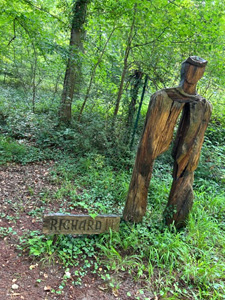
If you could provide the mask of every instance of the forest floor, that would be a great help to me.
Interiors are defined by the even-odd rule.
[[[74,299],[78,300],[113,299],[132,299],[127,294],[128,291],[136,295],[135,299],[160,299],[151,295],[138,295],[138,291],[142,288],[142,282],[135,282],[130,278],[124,274],[120,279],[122,283],[119,290],[114,290],[108,286],[105,282],[90,270],[83,278],[80,286],[72,284],[73,276],[66,280],[61,294],[57,294],[56,291],[65,277],[66,268],[56,260],[53,264],[43,262],[39,260],[33,260],[29,253],[23,251],[18,247],[21,238],[27,232],[42,230],[43,215],[38,214],[38,209],[42,208],[42,213],[57,212],[60,206],[59,201],[55,201],[54,198],[44,203],[40,199],[40,195],[47,190],[49,197],[56,192],[59,187],[51,181],[50,169],[54,164],[54,162],[42,163],[23,165],[11,164],[0,167],[0,204],[1,208],[0,215],[0,300],[11,299],[39,300],[42,299]],[[76,213],[80,213],[85,211],[73,210],[67,212]]]

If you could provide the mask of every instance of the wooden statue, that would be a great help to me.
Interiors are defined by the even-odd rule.
[[[174,223],[177,228],[184,226],[193,202],[193,184],[194,172],[197,167],[204,136],[211,114],[211,104],[195,92],[198,80],[203,76],[207,61],[197,56],[192,56],[183,62],[181,70],[181,79],[179,87],[175,88],[163,89],[152,95],[149,105],[145,123],[138,149],[126,203],[123,214],[123,217],[126,221],[141,222],[146,210],[148,189],[152,173],[154,161],[156,157],[168,149],[173,137],[173,131],[180,113],[183,110],[176,138],[172,153],[174,160],[173,182],[167,206],[164,212],[165,221],[167,225]]]

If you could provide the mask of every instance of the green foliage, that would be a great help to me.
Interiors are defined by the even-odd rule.
[[[35,232],[30,234],[21,240],[22,249],[26,249],[36,259],[50,262],[61,261],[75,276],[74,284],[81,284],[83,276],[89,271],[95,272],[112,288],[119,289],[117,277],[125,274],[137,280],[145,281],[148,288],[152,287],[155,295],[160,295],[166,299],[223,299],[225,283],[224,271],[225,243],[224,226],[225,212],[224,199],[225,195],[218,177],[208,175],[205,171],[205,163],[200,163],[195,182],[195,200],[194,205],[187,228],[182,231],[178,231],[174,228],[164,228],[162,221],[162,213],[167,201],[172,178],[168,174],[172,164],[170,154],[166,154],[157,160],[149,194],[149,203],[147,213],[142,224],[133,225],[122,222],[119,232],[112,232],[98,236],[92,236],[74,237],[70,236],[46,237]],[[51,174],[53,182],[60,182],[61,186],[55,196],[59,199],[65,199],[69,207],[78,207],[86,209],[90,213],[121,213],[126,195],[130,174],[123,170],[115,170],[108,164],[108,160],[102,155],[95,153],[90,153],[78,159],[71,157],[57,163]],[[214,147],[214,154],[211,158],[217,164],[217,158],[216,151],[221,149]],[[207,151],[209,145],[207,140],[205,146]]]
[[[19,248],[25,251],[29,251],[29,255],[37,257],[42,260],[52,260],[53,263],[56,258],[60,259],[63,264],[67,266],[78,265],[80,260],[84,261],[89,258],[93,258],[95,253],[95,239],[94,235],[91,240],[86,237],[78,237],[75,240],[71,235],[63,236],[65,235],[53,236],[49,236],[47,237],[41,234],[37,231],[33,231],[33,232],[25,234],[20,240],[20,244]],[[88,268],[88,266],[85,267]]]
[[[0,227],[0,238],[3,238],[8,236],[12,234],[12,235],[16,235],[18,233],[11,227],[7,227],[9,228],[4,227]]]
[[[218,182],[224,182],[225,176],[224,178],[225,168],[224,170],[225,162],[225,149],[224,145],[225,131],[225,127],[223,126],[219,127],[212,122],[209,127],[206,133],[205,141],[202,148],[201,167],[196,170],[196,176],[200,181],[201,178],[214,180]]]
[[[60,202],[59,210],[80,209],[94,216],[99,213],[122,213],[130,178],[136,150],[129,151],[129,145],[124,144],[124,136],[129,133],[126,128],[127,108],[130,101],[130,75],[135,69],[149,75],[149,82],[135,139],[136,147],[142,130],[150,96],[156,90],[163,87],[176,85],[179,80],[180,63],[189,55],[200,55],[209,61],[205,75],[199,83],[199,92],[213,103],[213,115],[206,134],[199,166],[195,173],[194,189],[195,201],[186,230],[177,232],[174,228],[163,228],[162,214],[168,198],[172,178],[171,173],[173,162],[170,153],[166,153],[157,159],[149,192],[149,202],[146,216],[142,224],[134,225],[122,223],[118,233],[112,232],[98,236],[57,236],[45,236],[38,232],[30,232],[20,239],[20,252],[37,260],[52,263],[61,262],[74,279],[73,284],[81,284],[83,278],[90,270],[104,280],[110,288],[119,289],[118,277],[128,276],[145,283],[145,288],[160,299],[224,299],[225,281],[225,238],[224,234],[225,206],[224,202],[225,164],[225,135],[224,82],[224,50],[221,42],[224,38],[224,1],[166,1],[162,0],[152,1],[90,1],[83,54],[81,58],[83,69],[81,89],[74,96],[75,100],[72,107],[73,120],[69,126],[59,126],[57,116],[66,62],[68,57],[69,24],[72,14],[72,1],[12,1],[4,0],[0,5],[2,12],[0,27],[2,42],[0,46],[0,80],[2,84],[0,95],[0,165],[14,162],[22,164],[54,158],[55,165],[50,174],[52,182],[59,186],[51,200],[47,192],[39,196],[43,205],[52,201]],[[134,27],[127,64],[122,102],[116,123],[112,116],[124,63],[124,56],[134,14],[136,6]],[[90,82],[92,84],[88,96],[88,101],[80,122],[76,121]],[[1,227],[0,233],[1,238],[14,234],[13,228]],[[41,215],[45,207],[36,207],[28,213],[34,217]],[[69,275],[65,275],[64,279],[56,293],[60,295]],[[134,300],[140,297],[128,291],[127,296]]]
[[[0,152],[1,156],[0,160],[0,164],[4,164],[8,162],[18,162],[25,163],[29,162],[36,161],[43,159],[43,156],[39,154],[39,150],[35,148],[30,148],[29,151],[25,145],[22,145],[16,142],[9,138],[1,137],[0,138]]]
[[[73,283],[73,284],[80,285],[84,276],[89,272],[96,273],[99,267],[99,263],[96,254],[97,250],[96,246],[96,242],[99,238],[95,236],[90,237],[82,236],[74,238],[74,237],[69,235],[49,236],[45,236],[41,234],[37,231],[33,231],[24,235],[20,238],[20,242],[18,246],[19,251],[28,252],[29,256],[39,260],[43,263],[54,264],[58,261],[67,267],[75,266],[74,273],[75,277]]]
[[[39,149],[35,147],[25,145],[18,142],[8,137],[0,137],[0,165],[5,164],[9,162],[13,162],[20,163],[24,164],[47,159],[51,159],[55,157],[53,152],[47,151],[42,151]]]
[[[224,272],[224,232],[216,218],[212,218],[208,215],[210,207],[207,212],[203,210],[201,201],[197,198],[187,229],[181,232],[172,231],[167,229],[162,231],[162,228],[158,228],[157,224],[150,224],[153,222],[145,220],[143,224],[129,227],[127,224],[122,224],[120,232],[104,236],[99,246],[107,258],[107,262],[111,263],[111,269],[117,272],[126,271],[138,278],[146,278],[154,287],[154,291],[162,295],[166,296],[168,291],[174,296],[181,297],[192,297],[193,293],[198,300],[204,295],[204,299],[217,299],[216,297],[223,297],[225,281]],[[187,285],[185,291],[181,286]],[[225,207],[223,203],[223,212]],[[207,203],[207,198],[204,202]]]
[[[89,214],[96,213],[103,214],[107,213],[122,212],[122,210],[128,187],[129,179],[129,175],[125,172],[123,170],[113,171],[113,167],[109,165],[105,157],[99,154],[93,153],[77,159],[72,159],[71,157],[57,163],[56,168],[52,173],[52,177],[54,181],[64,183],[57,191],[54,196],[58,199],[66,198],[72,209],[76,207],[88,210]],[[89,173],[89,177],[85,175]]]
[[[4,164],[9,161],[14,161],[24,156],[26,152],[26,147],[17,143],[13,141],[10,142],[10,140],[3,137],[1,137],[0,142],[1,161],[1,164]]]
[[[103,2],[98,0],[89,2],[86,27],[87,34],[84,45],[85,50],[80,59],[83,65],[81,90],[75,93],[75,107],[79,109],[87,91],[87,86],[93,81],[92,88],[89,92],[89,99],[86,107],[90,112],[94,109],[111,115],[123,67],[124,54],[127,46],[127,41],[134,13],[134,5],[136,8],[134,30],[128,60],[128,68],[126,72],[126,87],[124,88],[123,101],[126,107],[126,100],[129,96],[129,76],[133,70],[138,69],[149,75],[151,93],[162,87],[176,84],[178,80],[181,61],[189,55],[197,54],[209,60],[208,71],[200,83],[201,89],[205,92],[223,93],[223,66],[224,62],[223,47],[221,41],[224,37],[224,3],[220,1],[196,1],[190,0],[176,3],[160,0],[154,2],[148,1],[107,1]],[[4,0],[2,4],[2,18],[0,24],[0,32],[2,37],[0,61],[0,80],[8,84],[16,84],[31,93],[29,101],[35,108],[39,98],[39,90],[44,89],[52,93],[53,103],[56,96],[60,97],[66,63],[69,51],[69,25],[72,14],[73,2],[51,1],[34,1]],[[96,66],[94,78],[90,78]],[[110,36],[107,47],[104,46]],[[121,107],[120,114],[125,113]]]

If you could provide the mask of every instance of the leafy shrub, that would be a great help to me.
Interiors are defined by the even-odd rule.
[[[0,164],[4,164],[8,162],[15,162],[24,164],[36,161],[40,161],[46,159],[50,159],[54,157],[54,153],[46,151],[44,152],[37,148],[36,147],[28,146],[22,143],[24,141],[21,141],[21,143],[16,141],[11,138],[3,136],[1,136],[0,139]]]

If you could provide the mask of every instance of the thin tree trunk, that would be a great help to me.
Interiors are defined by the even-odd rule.
[[[57,76],[54,88],[54,91],[52,97],[52,103],[54,101],[55,97],[58,92],[58,86],[61,75],[62,74],[58,74],[58,76]]]
[[[36,50],[34,53],[35,57],[33,69],[33,73],[32,86],[32,110],[34,114],[35,111],[35,107],[36,91],[36,75],[37,63],[37,59]]]
[[[133,124],[133,120],[136,109],[136,105],[138,96],[139,89],[141,85],[141,82],[143,74],[141,71],[135,70],[134,73],[133,77],[131,82],[133,82],[131,85],[131,100],[129,104],[128,110],[128,114],[126,124],[126,130],[124,138],[124,143],[129,143],[130,137],[131,132]]]
[[[108,38],[104,46],[100,56],[99,57],[97,62],[94,66],[91,72],[91,76],[90,80],[86,93],[82,106],[79,113],[78,120],[79,121],[80,121],[83,111],[89,96],[93,81],[94,81],[96,70],[101,61],[104,54],[107,46],[115,30],[115,28],[114,27]]]
[[[130,145],[130,150],[131,150],[133,146],[134,138],[138,124],[139,119],[142,105],[145,93],[146,87],[147,87],[148,79],[148,75],[146,75],[144,85],[142,91],[141,99],[139,105],[138,111],[135,122],[134,126],[131,140]]]
[[[81,75],[81,66],[80,53],[83,49],[83,41],[84,33],[83,26],[85,22],[86,18],[86,11],[89,0],[78,0],[74,2],[73,11],[73,16],[71,32],[70,43],[70,50],[64,80],[63,90],[61,100],[61,104],[59,112],[60,121],[68,124],[71,120],[71,108],[73,99],[74,89],[79,90],[80,81]]]
[[[133,34],[135,22],[136,9],[137,5],[135,3],[134,9],[134,13],[132,22],[127,42],[127,47],[126,47],[124,60],[123,69],[121,77],[120,85],[116,101],[116,104],[114,112],[114,117],[116,117],[118,113],[120,103],[123,91],[124,82],[125,80],[125,76],[127,72],[128,64],[128,58],[130,53],[132,40],[133,40]]]

